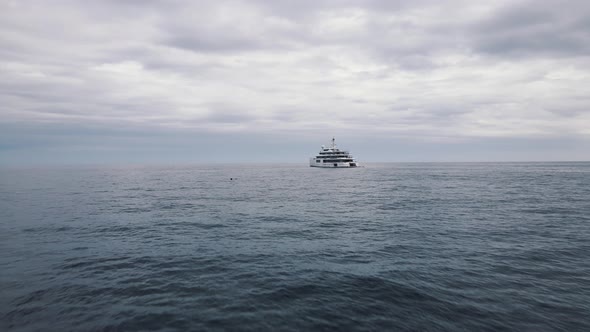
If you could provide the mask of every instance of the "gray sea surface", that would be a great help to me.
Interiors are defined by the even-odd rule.
[[[0,331],[170,331],[207,330],[294,331],[311,330],[384,331],[590,331],[590,162],[570,163],[401,163],[371,164],[355,169],[321,169],[295,164],[81,167],[0,170]]]

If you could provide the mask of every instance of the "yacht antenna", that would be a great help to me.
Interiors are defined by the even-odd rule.
[[[335,139],[333,136],[332,143],[332,149],[336,148],[335,147]]]

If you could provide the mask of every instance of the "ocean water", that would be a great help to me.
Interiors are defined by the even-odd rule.
[[[0,331],[11,331],[267,330],[296,331],[306,330],[489,331],[590,331],[590,163],[389,163],[354,169],[320,169],[297,165],[204,165],[169,167],[97,167],[0,170]]]

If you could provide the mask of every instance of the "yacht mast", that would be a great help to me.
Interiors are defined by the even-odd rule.
[[[335,147],[335,138],[333,137],[332,141],[332,145],[331,148],[334,149]]]

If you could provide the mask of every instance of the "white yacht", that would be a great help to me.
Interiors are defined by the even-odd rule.
[[[355,159],[350,155],[348,151],[341,150],[337,148],[335,142],[335,138],[333,138],[332,143],[330,147],[326,147],[322,145],[319,154],[315,157],[310,159],[310,167],[342,168],[358,167],[359,166]]]

